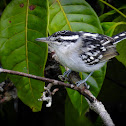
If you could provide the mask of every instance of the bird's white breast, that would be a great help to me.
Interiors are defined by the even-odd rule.
[[[92,65],[85,64],[85,63],[79,56],[77,50],[73,50],[75,51],[71,50],[68,46],[68,48],[60,48],[56,50],[56,53],[60,62],[62,65],[67,67],[74,71],[81,72],[91,72],[97,70],[102,67],[105,63],[105,62],[100,63]]]

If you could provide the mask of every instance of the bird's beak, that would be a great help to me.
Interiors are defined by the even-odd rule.
[[[43,37],[45,38],[37,38],[36,41],[39,41],[48,43],[49,41],[47,37]]]

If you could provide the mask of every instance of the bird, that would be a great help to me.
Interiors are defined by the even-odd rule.
[[[106,62],[107,62],[112,58],[118,55],[120,55],[119,54],[116,49],[116,47],[117,43],[125,39],[126,39],[126,31],[120,33],[111,37],[102,34],[79,31],[74,32],[72,31],[64,30],[62,31],[58,31],[47,37],[39,38],[36,39],[36,41],[44,42],[48,44],[50,47],[54,49],[55,53],[57,56],[60,63],[64,66],[69,68],[69,70],[64,73],[64,76],[69,74],[71,71],[82,72],[90,72],[90,73],[87,77],[87,78],[76,83],[78,87],[79,86],[80,86],[83,82],[84,84],[93,73],[94,71],[98,70],[103,66],[104,66]]]

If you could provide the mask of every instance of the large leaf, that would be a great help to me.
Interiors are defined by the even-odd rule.
[[[90,32],[99,33],[103,34],[103,32],[98,18],[96,14],[89,4],[86,1],[82,0],[50,0],[50,10],[49,29],[49,33],[51,34],[57,31],[66,30],[77,31],[81,31]],[[68,94],[72,103],[74,107],[68,109],[76,109],[79,114],[79,115],[83,116],[86,111],[88,107],[88,105],[83,96],[82,96],[77,92],[70,89],[67,89]],[[93,94],[95,94],[95,96],[97,96],[99,92],[104,79],[105,71],[105,67],[104,67],[98,71],[95,72],[91,78],[90,77],[87,83],[91,85],[91,88],[90,88]],[[86,73],[82,73],[82,78],[84,78],[88,75]],[[75,115],[74,115],[75,117],[77,116]],[[70,119],[70,114],[69,117]]]
[[[103,33],[102,28],[101,28],[99,20],[95,12],[87,2],[83,0],[50,0],[50,15],[49,26],[49,30],[50,34],[51,34],[57,31],[62,30],[80,31],[90,32],[99,33]]]
[[[108,21],[112,20],[118,16],[116,15],[120,15],[119,12],[118,13],[116,12],[122,10],[121,11],[124,9],[126,9],[126,5],[123,5],[123,6],[117,9],[118,8],[114,8],[117,10],[112,10],[106,13],[102,14],[99,18],[101,22],[105,21],[106,20],[110,20]]]
[[[47,45],[44,43],[40,43],[35,41],[36,38],[44,36],[47,36],[47,1],[45,0],[13,0],[8,5],[4,11],[1,18],[0,27],[0,51],[2,67],[8,69],[19,71],[40,76],[43,76],[43,73],[46,60],[47,56]],[[42,90],[43,92],[44,83],[39,81],[28,78],[10,75],[11,76],[9,76],[16,86],[18,91],[18,96],[24,103],[32,108],[33,111],[37,111],[41,110],[41,108],[42,102],[38,101],[38,97],[39,99],[41,95]]]

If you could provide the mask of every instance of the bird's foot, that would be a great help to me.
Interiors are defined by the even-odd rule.
[[[76,83],[76,84],[78,88],[81,84],[85,84],[84,85],[86,88],[87,89],[91,88],[89,87],[91,86],[87,84],[85,80],[81,80],[77,82]]]
[[[64,72],[63,75],[59,75],[58,78],[59,78],[63,81],[68,81],[68,77],[71,72],[70,68],[69,70]]]
[[[91,86],[87,85],[86,81],[87,81],[89,77],[94,73],[92,72],[83,80],[79,80],[81,81],[76,82],[77,87],[78,87],[82,84],[84,84],[87,89],[91,88],[89,87]]]

